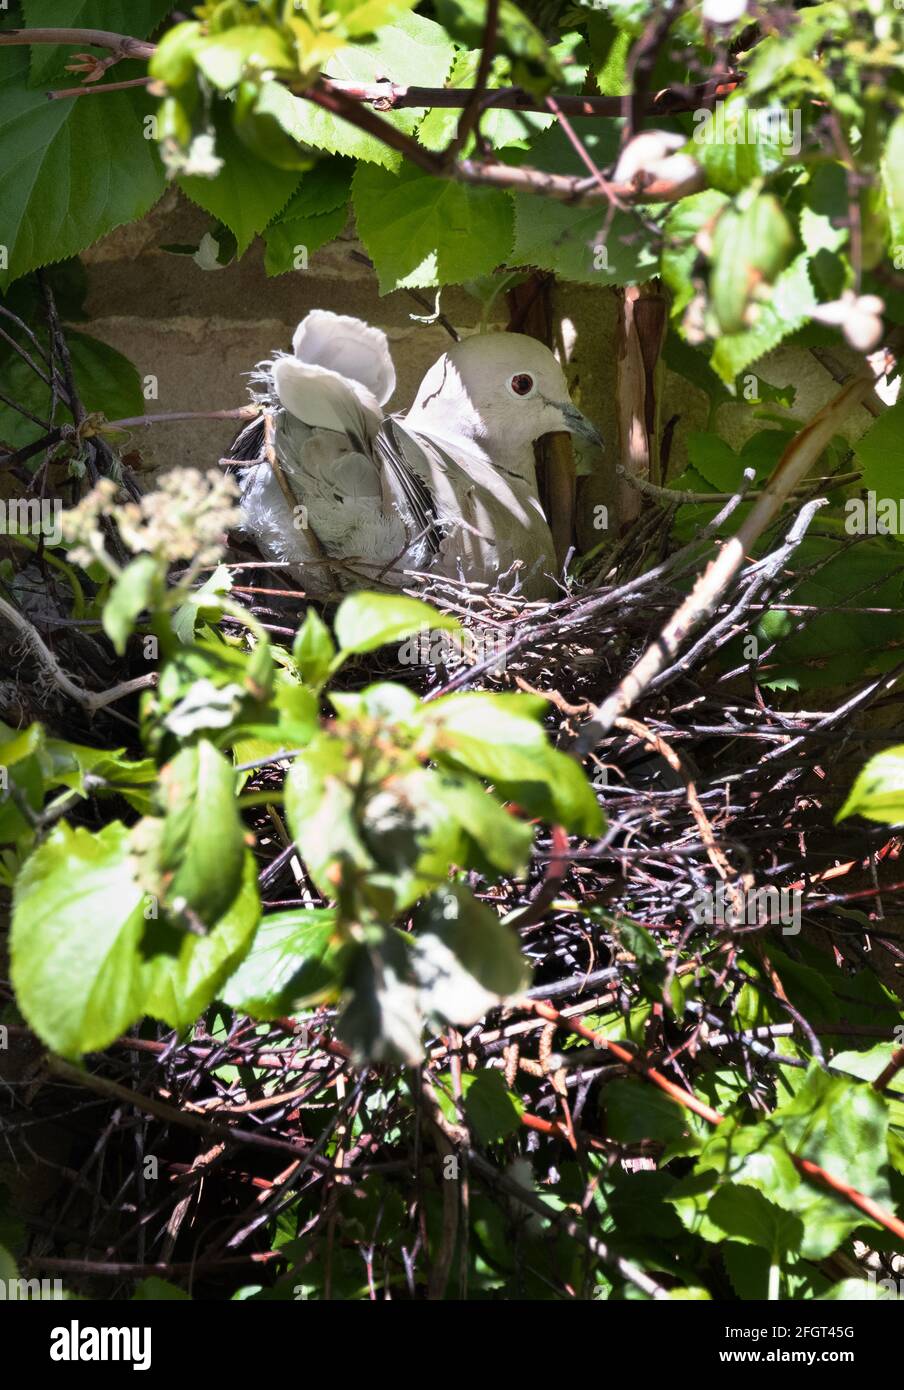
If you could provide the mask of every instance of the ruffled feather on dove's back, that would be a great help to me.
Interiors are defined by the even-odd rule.
[[[471,338],[455,345],[430,368],[407,416],[386,416],[384,407],[395,389],[396,376],[385,333],[354,318],[315,309],[297,326],[291,354],[278,353],[253,376],[262,388],[255,396],[274,420],[275,471],[266,460],[264,423],[257,420],[241,434],[234,456],[256,460],[241,478],[245,524],[265,556],[300,566],[299,578],[313,596],[370,584],[394,588],[410,582],[406,571],[417,570],[491,583],[513,566],[520,567],[525,595],[539,597],[552,593],[555,561],[552,537],[538,497],[532,440],[561,428],[595,436],[595,430],[571,404],[563,374],[552,353],[536,340],[510,333]]]

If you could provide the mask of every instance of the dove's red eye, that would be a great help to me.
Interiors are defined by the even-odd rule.
[[[521,397],[526,397],[533,391],[534,385],[534,380],[532,376],[525,373],[513,375],[510,382],[510,387],[513,393]]]

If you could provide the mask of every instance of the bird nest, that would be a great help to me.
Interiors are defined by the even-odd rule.
[[[766,556],[749,562],[708,623],[597,745],[588,768],[609,821],[597,843],[571,842],[556,828],[539,831],[527,879],[472,885],[479,896],[512,915],[535,979],[527,999],[548,1001],[572,1029],[619,1019],[653,1062],[665,1059],[691,1088],[721,1060],[746,1070],[752,1094],[773,1084],[777,1066],[804,1066],[780,1052],[783,1036],[796,1032],[818,1059],[827,1034],[890,1035],[874,993],[875,976],[895,988],[904,947],[897,916],[901,887],[879,891],[881,864],[898,856],[900,842],[882,826],[832,825],[842,781],[875,749],[877,682],[804,713],[765,687],[769,650],[749,662],[732,658],[732,641],[793,584],[794,544],[777,531]],[[74,1086],[88,1086],[109,1113],[102,1139],[74,1140],[63,1161],[83,1173],[76,1188],[48,1196],[56,1211],[30,1213],[30,1271],[69,1258],[69,1284],[95,1296],[118,1296],[141,1269],[193,1284],[200,1296],[227,1297],[239,1277],[275,1280],[285,1261],[264,1232],[289,1199],[301,1201],[312,1251],[344,1198],[328,1153],[341,1151],[344,1179],[361,1199],[379,1182],[380,1203],[410,1191],[413,1123],[405,1095],[378,1068],[348,1080],[347,1059],[333,1032],[335,1010],[324,1006],[308,1016],[260,1024],[237,1017],[224,1029],[211,1015],[182,1039],[159,1025],[110,1046],[83,1074],[62,1068],[27,1086],[39,1053],[23,1027],[9,1094],[6,1134],[22,1162],[15,1135],[73,1105]],[[671,511],[652,507],[628,533],[582,562],[554,600],[528,603],[510,580],[494,588],[412,573],[408,592],[459,618],[464,636],[450,649],[432,632],[402,650],[359,657],[342,678],[357,686],[382,678],[402,679],[428,699],[468,687],[533,691],[547,696],[552,739],[569,748],[593,705],[618,684],[686,593],[708,552],[706,539],[681,547],[670,538]],[[589,1049],[553,1052],[554,1026],[521,1008],[488,1016],[461,1038],[438,1036],[429,1042],[427,1076],[441,1075],[457,1045],[469,1071],[501,1070],[530,1107],[525,1152],[554,1163],[564,1141],[630,1169],[656,1166],[658,1146],[599,1138],[591,1118],[598,1090],[626,1071],[612,1056]],[[87,682],[129,678],[95,637],[66,624],[64,590],[49,586],[30,616],[67,668]],[[278,640],[290,642],[307,601],[280,569],[234,552],[235,591]],[[322,901],[262,804],[252,815],[262,897],[267,910]],[[171,1195],[138,1190],[128,1212],[117,1204],[117,1171],[133,1168],[134,1126],[123,1096],[155,1131],[145,1142],[171,1179]],[[693,907],[701,894],[717,901],[720,889],[773,889],[789,917],[701,922]],[[735,1016],[749,973],[741,958],[747,946],[762,964],[761,987],[784,1021],[752,1029]],[[26,652],[11,685],[20,709],[54,722],[59,702]],[[472,1171],[502,1212],[534,1200],[527,1187],[472,1153]],[[828,1017],[800,984],[818,956],[843,985],[845,1017]],[[398,1263],[397,1236],[386,1221],[365,1251],[352,1223],[339,1243],[380,1268]],[[72,728],[69,737],[123,742],[124,726],[104,711]],[[416,1298],[432,1276],[417,1253],[398,1267],[398,1278]],[[283,770],[270,764],[251,775],[249,790],[278,788]],[[241,1163],[221,1140],[226,1125],[241,1131]],[[687,977],[701,986],[683,1014],[676,1002]],[[676,1009],[651,1008],[651,988]],[[369,1115],[348,1141],[349,1116]],[[338,1254],[334,1275],[343,1297],[343,1266]],[[310,1147],[299,1168],[298,1144]]]

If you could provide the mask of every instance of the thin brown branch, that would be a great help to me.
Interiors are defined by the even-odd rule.
[[[574,750],[579,757],[586,756],[612,728],[616,719],[627,712],[669,661],[674,658],[687,636],[713,611],[721,595],[736,576],[757,540],[777,517],[799,483],[815,465],[843,421],[873,389],[874,377],[866,364],[787,446],[774,472],[735,535],[725,543],[684,602],[613,693],[594,712],[581,731]]]
[[[459,119],[455,135],[444,152],[444,163],[451,166],[464,148],[471,134],[477,132],[496,47],[499,10],[499,0],[488,0],[482,48],[475,77],[475,85]]]
[[[157,49],[155,44],[111,31],[79,28],[24,28],[10,30],[0,33],[0,46],[52,44],[71,45],[85,45],[107,49],[121,58],[149,59]]]
[[[467,108],[475,94],[474,88],[431,88],[385,82],[363,83],[330,79],[331,88],[357,101],[369,104],[378,110]],[[661,116],[696,110],[715,99],[727,97],[739,84],[739,78],[732,72],[696,85],[665,88],[648,98],[644,105],[645,114]],[[622,114],[622,97],[576,95],[569,93],[553,94],[559,110],[571,118],[618,117]],[[517,86],[486,90],[482,104],[484,108],[544,113],[548,110],[547,97],[538,97]]]
[[[84,85],[71,88],[51,90],[46,93],[48,100],[52,101],[77,97],[115,92],[140,87],[147,87],[154,79],[149,76],[142,76],[117,82],[95,85]]]

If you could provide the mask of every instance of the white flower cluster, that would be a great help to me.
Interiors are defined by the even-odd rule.
[[[66,539],[79,543],[71,558],[83,566],[98,560],[107,565],[102,517],[112,518],[124,543],[133,553],[150,552],[167,561],[192,560],[197,566],[215,563],[223,551],[224,533],[239,522],[235,481],[213,469],[203,473],[195,469],[177,468],[162,477],[158,490],[143,496],[139,502],[117,503],[118,487],[111,479],[101,479],[81,502],[64,514],[62,528]]]

